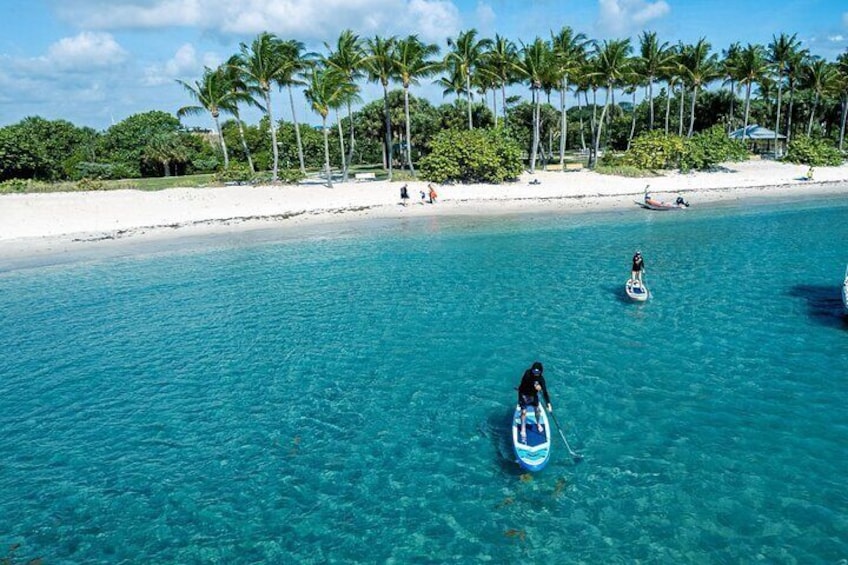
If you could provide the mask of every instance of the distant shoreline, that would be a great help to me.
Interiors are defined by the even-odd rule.
[[[633,201],[642,199],[647,185],[656,199],[670,201],[681,194],[694,206],[756,198],[795,198],[848,195],[848,166],[816,168],[814,181],[803,180],[807,167],[769,161],[749,161],[727,164],[719,171],[684,174],[674,173],[652,178],[630,178],[602,175],[590,171],[525,173],[518,181],[501,185],[456,185],[436,186],[439,194],[436,204],[422,203],[418,192],[428,190],[426,181],[409,182],[410,205],[401,206],[399,191],[404,182],[372,181],[338,184],[331,188],[316,184],[269,186],[234,186],[214,188],[179,188],[153,192],[127,190],[88,192],[0,195],[0,258],[19,258],[46,253],[61,254],[85,247],[103,246],[129,240],[145,240],[152,244],[181,236],[235,233],[259,228],[290,227],[373,218],[394,219],[433,216],[478,216],[547,211],[562,214],[621,209],[643,214],[652,212],[639,209]]]

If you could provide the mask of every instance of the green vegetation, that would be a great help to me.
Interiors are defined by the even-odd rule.
[[[630,149],[621,162],[638,169],[657,170],[678,168],[683,171],[695,170],[707,170],[722,162],[746,160],[748,154],[741,141],[730,139],[721,126],[717,125],[695,134],[690,139],[675,135],[666,135],[658,131],[648,133],[634,139]]]
[[[805,136],[797,136],[789,145],[787,154],[785,160],[793,163],[806,164],[812,166],[836,166],[842,164],[843,158],[839,151],[824,140],[812,138]]]
[[[449,130],[437,135],[431,143],[431,152],[420,161],[421,172],[424,177],[439,183],[454,182],[470,183],[474,182],[499,183],[517,178],[523,169],[521,158],[521,150],[518,144],[498,130],[478,130],[463,131]]]
[[[517,175],[512,152],[517,145],[527,168],[564,162],[568,152],[579,148],[591,168],[615,171],[709,168],[723,161],[745,158],[745,144],[728,140],[731,131],[756,123],[775,129],[789,140],[788,160],[819,165],[841,163],[848,113],[848,50],[831,62],[808,53],[796,35],[776,34],[768,45],[731,45],[719,53],[704,37],[691,44],[662,41],[654,32],[644,32],[636,39],[592,40],[566,26],[546,38],[518,42],[504,37],[484,38],[473,28],[447,40],[446,50],[412,36],[362,38],[346,29],[325,54],[306,53],[302,43],[263,31],[217,68],[205,68],[197,81],[180,81],[190,102],[174,115],[157,110],[133,115],[101,132],[34,116],[0,129],[0,183],[1,191],[43,190],[43,183],[57,183],[56,190],[112,189],[114,180],[214,174],[208,182],[295,182],[311,171],[341,170],[344,180],[358,167],[373,166],[386,178],[499,182]],[[303,86],[320,126],[301,125],[291,101],[291,121],[274,119],[274,93]],[[433,79],[453,101],[437,106],[413,95],[418,83]],[[209,114],[216,131],[191,131],[181,126],[180,116]],[[378,85],[382,95],[353,111],[366,82]],[[247,107],[261,108],[263,115],[256,125],[243,122],[240,111]],[[445,139],[460,140],[469,147],[447,147]],[[506,96],[509,88],[522,87],[524,96]],[[463,134],[480,130],[491,132],[481,136]],[[480,142],[497,138],[497,144]]]

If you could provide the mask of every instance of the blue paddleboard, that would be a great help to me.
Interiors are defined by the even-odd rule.
[[[551,431],[547,415],[542,404],[539,408],[541,421],[543,432],[538,431],[534,408],[530,405],[527,409],[526,420],[526,429],[527,435],[526,440],[522,440],[520,433],[521,429],[521,408],[517,404],[512,420],[512,442],[519,466],[529,471],[538,471],[543,469],[550,459],[551,437]]]

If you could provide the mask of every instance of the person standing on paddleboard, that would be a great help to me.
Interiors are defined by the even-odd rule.
[[[545,381],[543,374],[543,366],[541,362],[535,361],[529,369],[524,372],[521,382],[518,388],[518,401],[521,408],[521,435],[522,441],[526,441],[526,414],[528,405],[532,405],[535,411],[536,421],[541,423],[541,417],[539,411],[539,392],[543,393],[547,407],[548,412],[552,412],[552,408]],[[538,423],[537,428],[540,433],[544,432],[542,425]]]
[[[641,252],[637,250],[633,257],[632,263],[632,267],[631,278],[634,282],[638,280],[639,283],[642,283],[642,274],[645,270],[644,261]]]

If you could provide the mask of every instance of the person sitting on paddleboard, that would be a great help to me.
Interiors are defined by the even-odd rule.
[[[632,266],[631,279],[634,281],[638,281],[641,285],[642,281],[642,274],[645,270],[644,263],[641,252],[637,250],[633,257]]]
[[[531,404],[534,408],[537,422],[537,428],[540,433],[544,432],[541,422],[541,418],[539,410],[539,392],[543,393],[547,406],[548,412],[552,412],[551,404],[543,374],[543,364],[537,361],[532,364],[531,368],[525,371],[518,389],[518,401],[521,408],[521,428],[520,432],[522,441],[526,441],[526,418],[527,406]]]

